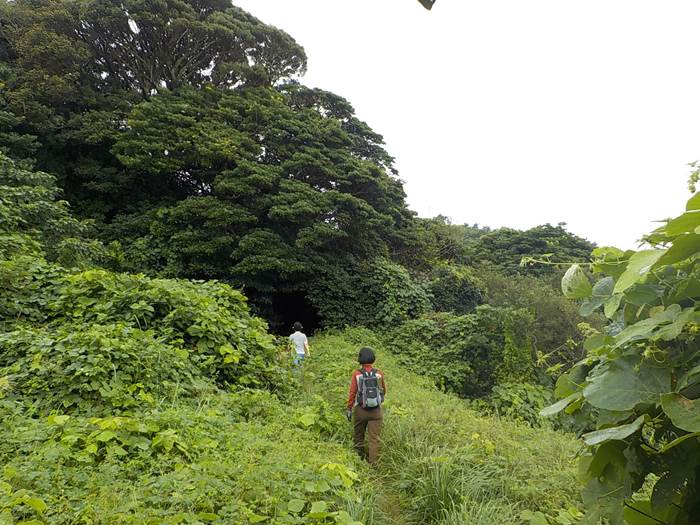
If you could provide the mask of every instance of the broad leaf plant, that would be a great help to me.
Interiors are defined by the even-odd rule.
[[[628,251],[607,247],[594,249],[589,269],[573,264],[562,279],[562,290],[568,298],[582,300],[581,313],[587,315],[601,309],[610,322],[604,331],[591,330],[585,342],[586,356],[559,378],[555,389],[560,401],[543,411],[543,416],[563,411],[590,417],[596,429],[582,436],[586,446],[580,465],[580,474],[585,485],[582,496],[588,511],[584,523],[619,525],[693,525],[700,516],[700,348],[698,337],[700,314],[697,303],[700,296],[700,191],[688,201],[685,213],[665,223],[645,238],[648,249]]]

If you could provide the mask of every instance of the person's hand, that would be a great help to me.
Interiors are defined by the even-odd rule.
[[[352,410],[350,409],[348,409],[346,413],[346,416],[349,422],[350,421],[352,420]]]

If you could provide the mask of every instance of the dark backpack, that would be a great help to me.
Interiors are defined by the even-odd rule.
[[[373,409],[379,407],[383,401],[383,394],[375,368],[368,372],[368,371],[361,369],[361,376],[359,377],[358,394],[358,405],[365,409]]]

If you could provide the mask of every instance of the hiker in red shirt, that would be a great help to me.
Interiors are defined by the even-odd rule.
[[[361,368],[353,373],[350,384],[347,406],[347,420],[353,420],[354,432],[353,436],[354,447],[358,454],[372,465],[377,462],[379,450],[379,437],[383,419],[383,411],[382,404],[387,391],[384,373],[373,367],[376,358],[373,350],[367,346],[360,350],[358,358]],[[365,435],[366,431],[368,435],[368,446],[365,450]]]

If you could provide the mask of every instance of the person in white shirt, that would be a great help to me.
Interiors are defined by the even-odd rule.
[[[300,365],[306,357],[310,356],[308,340],[307,336],[302,332],[303,328],[300,322],[295,322],[293,326],[294,332],[289,337],[289,339],[292,344],[295,355],[294,356],[294,365]]]

